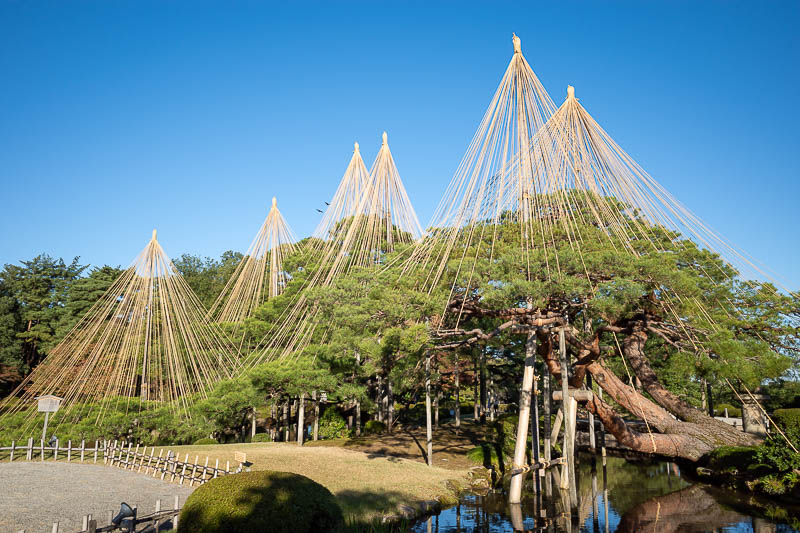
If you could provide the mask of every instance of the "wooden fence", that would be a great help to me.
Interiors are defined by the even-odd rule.
[[[0,447],[0,453],[8,452],[7,461],[22,460],[59,460],[98,463],[98,459],[104,464],[133,471],[172,482],[177,480],[180,485],[187,483],[191,486],[204,483],[211,479],[232,473],[230,461],[226,462],[224,469],[220,467],[219,459],[216,459],[214,465],[210,467],[208,455],[202,463],[198,454],[191,462],[188,452],[181,461],[179,455],[168,449],[161,448],[159,454],[155,454],[155,446],[149,448],[131,442],[107,441],[95,441],[93,447],[87,447],[86,442],[82,440],[79,446],[74,446],[70,439],[64,447],[57,439],[51,446],[42,440],[35,444],[33,439],[29,438],[26,445],[21,445],[14,441],[7,447]],[[239,464],[234,472],[241,471],[243,465]]]
[[[113,525],[114,511],[108,510],[105,521],[108,525],[100,527],[98,519],[89,514],[83,516],[81,528],[78,533],[104,533],[118,531],[150,531],[157,532],[170,521],[172,525],[166,529],[177,530],[178,518],[181,508],[179,496],[175,495],[173,509],[162,509],[162,503],[160,499],[156,500],[154,512],[148,515],[139,515],[140,508],[132,507],[136,512],[135,517],[121,521],[119,525]],[[51,533],[62,533],[66,530],[57,522],[53,522]],[[17,533],[26,533],[25,529],[17,531]],[[146,526],[140,530],[140,526]]]

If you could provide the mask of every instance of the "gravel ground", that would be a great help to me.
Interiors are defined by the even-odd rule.
[[[81,530],[82,516],[92,514],[100,526],[107,524],[107,512],[112,509],[116,515],[122,501],[138,506],[140,514],[153,512],[156,499],[162,499],[162,509],[172,508],[175,495],[179,495],[181,506],[193,489],[166,482],[138,473],[105,466],[54,462],[16,462],[0,464],[0,533],[15,533],[23,529],[28,533],[51,533],[53,522],[58,521],[60,533],[73,533]]]

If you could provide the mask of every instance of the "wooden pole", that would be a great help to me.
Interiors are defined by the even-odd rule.
[[[315,389],[312,394],[313,394],[314,410],[313,438],[314,442],[318,440],[319,420],[320,413],[318,393]]]
[[[251,440],[256,434],[256,410],[254,407],[251,412]]]
[[[564,437],[562,450],[565,461],[561,470],[562,474],[560,487],[568,490],[570,477],[568,464],[572,462],[571,445],[571,440],[569,434],[569,403],[570,399],[568,391],[568,384],[569,374],[567,360],[566,349],[565,334],[563,329],[559,329],[559,350],[560,360],[562,393],[561,406],[564,422]]]
[[[533,385],[532,406],[533,410],[532,417],[532,448],[531,452],[534,463],[539,463],[540,457],[539,424],[538,391],[538,379],[535,373],[535,366],[534,368],[534,378]],[[534,471],[533,481],[534,479],[534,491],[538,493],[540,489],[540,480],[544,475],[544,470],[539,470],[538,473]],[[535,350],[533,356],[535,359]]]
[[[587,410],[588,414],[589,427],[589,431],[590,447],[592,454],[596,454],[596,444],[595,425],[595,421],[594,416],[592,412]],[[586,376],[586,385],[589,390],[592,390],[592,381],[591,374],[587,373]]]
[[[455,382],[455,406],[454,410],[455,418],[455,422],[456,432],[460,427],[461,418],[460,403],[460,378],[459,359],[458,350],[456,350],[455,353],[454,378]]]
[[[283,406],[283,422],[285,431],[284,432],[284,442],[289,442],[289,400],[287,399]]]
[[[299,401],[298,420],[297,441],[298,445],[302,446],[304,438],[305,428],[304,424],[305,424],[304,418],[305,412],[305,392],[302,392]]]
[[[361,407],[360,400],[357,399],[355,402],[355,422],[356,428],[355,432],[356,436],[361,436]],[[391,420],[391,414],[390,417]]]
[[[425,368],[425,380],[426,402],[426,436],[427,462],[428,466],[432,466],[433,462],[432,453],[433,455],[432,440],[432,425],[431,406],[430,383],[430,377],[431,355],[426,353]]]
[[[536,352],[536,336],[532,330],[528,335],[526,344],[524,370],[519,405],[519,416],[513,462],[512,468],[517,469],[525,466],[525,461],[528,427],[530,416],[531,398],[535,373],[534,365]],[[509,503],[514,504],[520,503],[524,478],[524,473],[512,475],[509,493]]]

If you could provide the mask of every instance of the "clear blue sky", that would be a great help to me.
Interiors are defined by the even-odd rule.
[[[297,236],[311,233],[345,168],[356,140],[370,166],[385,129],[402,178],[423,225],[429,220],[465,150],[511,56],[511,31],[521,36],[524,53],[554,100],[560,104],[570,83],[593,117],[655,178],[719,232],[785,277],[793,289],[800,288],[799,242],[800,157],[798,97],[800,90],[800,2],[577,2],[565,4],[479,2],[383,2],[299,3],[140,1],[34,2],[0,0],[0,263],[15,262],[43,252],[96,264],[127,265],[146,243],[154,226],[168,255],[186,252],[215,256],[229,249],[244,251],[263,220],[274,195]]]

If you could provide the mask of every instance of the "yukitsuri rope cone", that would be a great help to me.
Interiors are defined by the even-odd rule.
[[[218,322],[239,323],[250,316],[253,310],[270,298],[274,297],[282,292],[288,281],[288,276],[284,269],[284,258],[295,250],[293,235],[277,206],[277,199],[273,198],[271,208],[265,220],[240,263],[209,311],[208,316]]]
[[[369,174],[360,152],[359,142],[355,142],[353,154],[344,174],[341,179],[339,185],[325,211],[321,220],[312,234],[312,238],[307,241],[313,250],[320,251],[341,232],[341,224],[355,214],[364,194],[365,189],[369,180]]]
[[[100,422],[107,409],[123,409],[134,411],[165,403],[177,414],[187,414],[186,407],[192,396],[204,397],[210,386],[220,380],[232,377],[238,369],[237,357],[224,335],[206,321],[204,308],[159,244],[154,230],[151,240],[133,262],[67,335],[0,406],[6,417],[25,410],[34,418],[37,410],[35,396],[53,394],[64,398],[59,414],[62,420],[81,417],[84,409],[93,406]]]
[[[440,280],[449,262],[458,258],[458,268],[449,274],[468,286],[474,285],[467,249],[491,232],[492,243],[504,237],[496,234],[502,223],[516,228],[516,240],[520,243],[519,266],[531,280],[541,274],[530,270],[531,257],[544,255],[547,278],[560,275],[558,257],[544,249],[557,238],[564,238],[581,255],[581,233],[577,227],[589,224],[601,229],[613,245],[636,255],[642,253],[641,242],[646,241],[652,250],[662,251],[665,240],[672,246],[700,246],[720,255],[737,273],[773,278],[764,269],[714,232],[655,181],[605,132],[578,101],[571,85],[563,104],[557,110],[523,56],[519,38],[513,36],[514,55],[472,141],[430,223],[426,238],[406,262],[409,268],[423,264],[428,271],[426,284],[432,287]]]
[[[297,356],[308,344],[317,327],[316,310],[309,306],[304,294],[313,287],[327,286],[352,268],[382,263],[386,254],[392,252],[398,243],[412,244],[421,238],[422,230],[407,194],[389,148],[387,135],[384,131],[381,147],[369,173],[364,181],[356,203],[352,203],[356,183],[363,174],[363,166],[357,142],[351,161],[328,211],[315,234],[326,240],[312,246],[318,254],[315,259],[315,270],[282,320],[267,333],[255,357],[248,362],[253,365],[277,358]],[[353,209],[348,212],[346,206]]]
[[[481,293],[487,284],[520,296],[515,308],[502,310],[502,317],[527,315],[525,319],[510,318],[501,328],[512,328],[515,323],[527,325],[526,359],[535,357],[539,332],[549,343],[541,346],[546,356],[552,356],[552,327],[562,327],[564,355],[567,341],[585,350],[584,332],[610,334],[617,345],[607,347],[623,356],[626,341],[628,356],[641,356],[630,347],[648,335],[634,328],[643,327],[679,352],[710,356],[709,340],[716,334],[723,338],[722,320],[729,326],[745,313],[748,301],[759,301],[760,291],[776,293],[773,285],[749,281],[751,275],[772,280],[769,274],[713,231],[672,196],[623,151],[578,102],[573,87],[568,88],[566,101],[556,110],[522,56],[519,38],[514,37],[514,55],[497,91],[428,228],[425,239],[413,251],[403,268],[423,277],[423,283],[430,291],[441,281],[451,288],[437,330],[441,338],[457,339],[438,347],[459,348],[471,334],[459,328],[463,316],[480,317],[495,310],[481,308]],[[648,378],[648,393],[659,395],[658,406],[648,402],[649,416],[640,404],[649,401],[632,387],[634,402],[624,407],[646,421],[652,449],[641,445],[643,450],[658,452],[680,447],[673,438],[703,444],[687,432],[711,428],[734,444],[741,438],[738,433],[699,412],[703,419],[694,426],[695,410]],[[595,295],[627,289],[586,264],[604,265],[611,249],[628,254],[631,260],[630,285],[644,311],[618,332],[629,335],[620,346],[614,324],[594,325],[605,320],[602,309],[586,310]],[[523,464],[528,407],[521,402],[514,466]],[[657,273],[659,265],[671,262],[670,268],[693,272],[695,276],[638,279],[638,272]],[[542,298],[544,309],[537,309],[525,295],[555,290],[563,292]],[[533,365],[525,364],[522,398],[531,394]],[[518,288],[505,283],[508,272],[526,274]],[[686,426],[669,426],[677,420],[665,405],[687,420]],[[583,331],[567,323],[570,317],[580,314]],[[588,355],[583,365],[597,365],[590,372],[606,368]],[[615,401],[622,402],[629,389],[618,387]],[[650,422],[667,434],[655,436],[650,432]],[[561,374],[568,363],[565,356],[556,364]],[[646,355],[636,359],[643,376]],[[783,312],[783,319],[796,325],[796,319]],[[504,253],[502,267],[494,267],[500,253]],[[625,436],[635,440],[640,437],[625,429]],[[608,391],[612,390],[610,374],[606,372]]]

